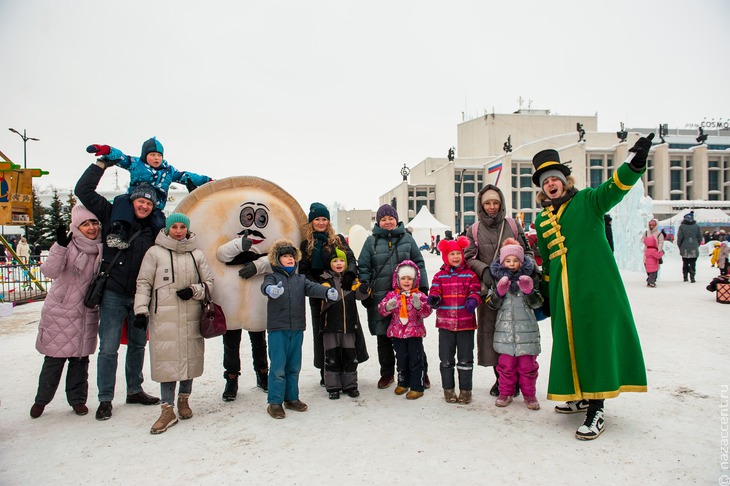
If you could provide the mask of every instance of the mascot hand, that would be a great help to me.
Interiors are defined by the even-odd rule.
[[[249,263],[245,263],[239,272],[239,276],[244,279],[249,279],[257,274],[257,270],[255,264],[251,262],[247,262]]]

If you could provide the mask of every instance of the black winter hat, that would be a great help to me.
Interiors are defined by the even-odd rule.
[[[144,198],[150,200],[156,207],[158,200],[156,192],[153,186],[147,183],[141,183],[136,186],[130,194],[130,201],[133,201],[138,198]]]
[[[320,203],[316,202],[311,204],[308,217],[308,221],[311,222],[318,217],[324,217],[330,221],[330,213],[326,206]]]

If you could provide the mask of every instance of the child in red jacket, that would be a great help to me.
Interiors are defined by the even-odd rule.
[[[663,257],[664,253],[663,251],[659,251],[657,239],[655,236],[651,235],[644,238],[644,243],[645,247],[644,252],[644,263],[647,274],[647,286],[652,288],[656,286],[656,282],[659,268],[659,260]]]
[[[434,277],[429,292],[429,306],[437,309],[436,326],[439,330],[439,353],[442,384],[446,402],[467,404],[471,402],[474,353],[474,333],[477,326],[474,312],[480,301],[480,279],[469,267],[464,258],[463,251],[469,244],[469,240],[463,236],[455,240],[441,240],[438,246],[444,264]],[[460,393],[457,399],[455,392],[454,365],[458,371]]]

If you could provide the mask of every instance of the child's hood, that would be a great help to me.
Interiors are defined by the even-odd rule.
[[[415,271],[415,276],[414,280],[413,289],[417,289],[419,287],[420,279],[420,272],[418,267],[413,261],[409,260],[405,260],[397,265],[393,274],[392,283],[393,289],[399,289],[398,276],[398,272],[400,268],[404,266],[408,266],[412,267]]]
[[[290,240],[286,239],[280,239],[275,241],[268,253],[269,264],[270,263],[272,267],[281,267],[281,264],[279,262],[279,254],[280,250],[286,247],[292,247],[294,251],[292,253],[294,254],[296,263],[300,261],[302,256],[301,252],[297,246]]]
[[[648,248],[658,248],[658,244],[657,239],[654,235],[650,235],[645,238],[644,239],[644,245]]]

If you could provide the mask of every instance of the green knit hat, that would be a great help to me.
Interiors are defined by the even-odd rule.
[[[347,262],[347,257],[345,253],[341,249],[337,248],[335,248],[335,249],[330,256],[330,262],[335,259],[339,258]]]
[[[190,221],[188,217],[184,214],[180,213],[173,213],[167,216],[166,223],[166,232],[168,235],[171,226],[176,223],[183,223],[190,231]]]

